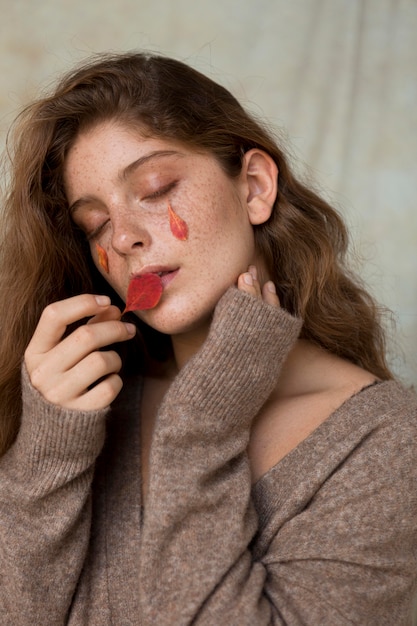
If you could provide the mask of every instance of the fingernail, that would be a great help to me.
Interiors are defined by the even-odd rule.
[[[243,277],[245,283],[248,285],[252,286],[253,284],[253,278],[251,274],[249,273],[245,273]]]
[[[275,285],[272,281],[268,281],[266,285],[267,289],[270,293],[276,294],[276,289]]]
[[[136,326],[132,323],[124,323],[125,326],[127,331],[130,335],[134,335],[136,332]]]
[[[110,304],[111,302],[110,298],[108,296],[102,295],[95,295],[95,299],[98,305],[99,304],[101,306],[106,306]]]

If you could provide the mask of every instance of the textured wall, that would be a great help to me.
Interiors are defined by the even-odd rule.
[[[394,311],[398,329],[393,343],[392,364],[406,382],[417,384],[417,213],[415,209],[417,140],[417,0],[261,0],[251,3],[240,0],[96,0],[0,0],[1,18],[0,31],[0,142],[4,143],[7,127],[20,106],[50,84],[62,71],[92,52],[141,48],[166,53],[184,60],[226,85],[250,108],[284,130],[290,141],[292,151],[301,164],[309,164],[308,175],[314,179],[344,214],[351,228],[355,249],[363,260],[356,265],[378,299]]]

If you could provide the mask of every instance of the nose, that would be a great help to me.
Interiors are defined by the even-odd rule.
[[[116,218],[112,220],[112,231],[111,244],[114,250],[120,255],[124,256],[130,254],[134,251],[151,245],[151,236],[148,230],[144,225],[139,223],[140,216],[127,216],[120,213]]]

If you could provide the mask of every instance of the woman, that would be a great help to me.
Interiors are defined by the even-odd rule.
[[[408,624],[417,576],[416,397],[394,380],[385,362],[383,333],[375,304],[343,265],[347,236],[342,221],[331,207],[293,177],[284,155],[268,132],[247,114],[226,90],[179,61],[146,54],[127,54],[95,59],[65,77],[52,95],[30,106],[21,116],[3,222],[1,288],[8,306],[2,312],[0,511],[0,615],[2,624],[136,625],[165,624]],[[145,307],[131,295],[148,281],[151,285]]]

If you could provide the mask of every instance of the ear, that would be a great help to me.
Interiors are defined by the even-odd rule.
[[[255,148],[248,151],[244,156],[243,161],[242,174],[245,185],[246,200],[248,213],[251,224],[255,225],[265,223],[270,217],[277,194],[278,188],[278,169],[276,164],[270,155],[259,149]]]

